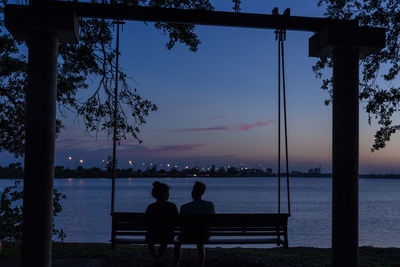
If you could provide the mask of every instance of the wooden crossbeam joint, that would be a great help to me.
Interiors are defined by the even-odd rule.
[[[334,48],[342,46],[348,47],[348,46],[357,48],[359,52],[359,58],[362,58],[380,50],[385,47],[386,32],[384,28],[362,27],[341,27],[333,25],[330,25],[313,35],[309,40],[309,57],[332,57]]]
[[[66,6],[48,6],[36,5],[32,6],[12,5],[6,5],[5,12],[5,25],[6,27],[16,40],[23,41],[28,41],[30,33],[39,32],[46,32],[55,34],[58,38],[58,42],[71,42],[78,41],[78,32],[79,28],[78,19],[74,8],[72,5]]]

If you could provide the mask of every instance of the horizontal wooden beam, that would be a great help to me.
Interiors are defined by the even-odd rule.
[[[122,4],[111,5],[109,4],[85,3],[77,3],[57,1],[52,1],[44,4],[36,5],[34,7],[51,7],[57,9],[62,9],[73,6],[76,12],[79,17],[114,19],[137,21],[160,22],[183,24],[191,24],[217,26],[237,27],[267,29],[281,29],[316,32],[329,25],[333,25],[345,27],[357,27],[359,22],[352,20],[343,20],[324,18],[318,18],[294,16],[258,14],[250,13],[242,13],[200,10],[196,10],[180,9],[130,6]],[[28,9],[33,7],[18,5],[7,5],[6,9]]]
[[[294,16],[228,12],[201,10],[196,10],[131,6],[120,4],[113,5],[106,4],[51,1],[30,6],[22,5],[6,5],[5,15],[6,19],[6,26],[16,38],[25,39],[28,31],[41,31],[52,30],[56,32],[60,40],[72,40],[76,36],[77,28],[71,19],[75,16],[87,18],[102,18],[107,19],[173,23],[180,24],[190,24],[267,29],[280,29],[316,32],[310,41],[310,56],[331,56],[333,47],[344,43],[358,46],[361,57],[368,55],[381,49],[385,46],[385,29],[358,26],[358,21]]]

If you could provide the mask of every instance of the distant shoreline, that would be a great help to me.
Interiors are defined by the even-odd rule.
[[[270,178],[271,179],[277,179],[277,176],[225,176],[221,177],[199,176],[189,176],[169,177],[118,177],[115,179],[172,179],[170,178],[179,179],[209,179],[222,178],[220,179],[229,178],[249,178],[266,179]],[[400,179],[400,175],[372,175],[368,174],[366,175],[360,175],[359,178],[362,179]],[[75,176],[77,177],[54,177],[54,179],[112,179],[112,177],[81,177]],[[327,176],[308,176],[290,176],[290,179],[303,178],[328,178],[326,179],[332,178],[331,175]],[[22,179],[21,177],[0,177],[0,180],[11,180]],[[284,179],[287,177],[283,174],[280,179]]]
[[[232,166],[227,168],[213,166],[206,169],[197,167],[189,168],[187,165],[184,169],[180,169],[171,167],[167,169],[158,169],[156,164],[151,168],[134,170],[133,168],[123,169],[116,168],[116,177],[121,178],[202,178],[246,178],[250,177],[257,178],[276,178],[278,175],[272,169],[242,168],[237,168]],[[112,174],[112,167],[106,166],[108,168],[86,168],[79,166],[75,169],[70,169],[63,166],[55,166],[54,171],[54,176],[56,179],[63,178],[111,178]],[[20,163],[15,163],[5,167],[0,167],[0,179],[13,179],[23,177],[24,170]],[[322,173],[319,168],[311,169],[307,172],[291,171],[289,175],[292,178],[328,178],[332,177],[332,173]],[[360,174],[358,177],[368,179],[400,179],[400,174],[391,173],[389,174]],[[286,173],[280,173],[282,178],[286,178]]]

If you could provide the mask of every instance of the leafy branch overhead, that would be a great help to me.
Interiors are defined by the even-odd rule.
[[[371,124],[375,120],[380,128],[376,133],[372,151],[384,148],[386,144],[395,133],[400,130],[399,122],[395,122],[394,120],[399,111],[400,95],[400,84],[396,81],[399,77],[400,65],[400,8],[400,0],[390,0],[386,1],[366,0],[361,1],[353,0],[343,0],[339,1],[327,0],[319,0],[319,5],[326,5],[326,15],[333,18],[350,19],[355,19],[359,20],[360,25],[366,26],[383,27],[387,29],[386,39],[387,45],[382,51],[369,56],[361,60],[360,95],[360,100],[364,103],[363,107],[369,115],[368,123]],[[313,68],[314,71],[318,77],[323,78],[324,70],[332,68],[332,61],[328,59],[320,59]],[[323,79],[322,89],[327,90],[332,97],[332,82],[331,78]]]
[[[75,44],[59,44],[58,82],[57,102],[61,116],[57,121],[57,133],[63,128],[61,120],[69,113],[75,114],[83,120],[86,132],[104,131],[111,134],[113,125],[113,111],[115,68],[115,62],[116,52],[113,46],[113,39],[114,27],[112,22],[101,19],[80,19],[80,42]],[[4,27],[4,18],[2,18],[0,26],[0,127],[2,131],[0,138],[0,151],[7,151],[17,156],[23,155],[24,139],[24,100],[27,75],[27,57],[21,50],[22,44],[15,41]],[[128,75],[121,67],[119,73],[119,79],[120,89],[118,97],[119,102],[117,124],[119,141],[131,136],[139,140],[140,126],[146,122],[146,118],[151,111],[157,110],[156,105],[141,96],[136,89],[130,89]],[[197,51],[200,41],[194,31],[194,25],[186,25],[155,23],[155,28],[170,37],[165,47],[172,49],[178,42],[187,45],[191,51]],[[126,0],[123,4],[157,7],[212,10],[213,6],[209,0]],[[83,100],[79,99],[79,94],[82,90],[87,91],[89,96]],[[235,10],[239,11],[240,0],[233,0]],[[99,81],[94,87],[90,82],[92,80]],[[22,1],[25,5],[28,1]]]

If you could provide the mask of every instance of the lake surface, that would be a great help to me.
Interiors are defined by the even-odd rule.
[[[115,211],[144,212],[148,204],[154,202],[150,194],[153,181],[158,180],[171,185],[170,201],[176,203],[178,208],[184,203],[190,201],[191,189],[195,180],[203,181],[208,187],[203,199],[214,201],[216,213],[277,213],[277,185],[276,178],[183,178],[145,179],[116,179],[116,200]],[[111,179],[55,179],[55,187],[67,195],[67,199],[62,201],[63,210],[55,221],[57,227],[64,229],[67,235],[66,242],[106,242],[110,241],[111,221],[110,213]],[[331,178],[292,178],[291,183],[291,211],[292,215],[289,219],[289,246],[331,247]],[[400,180],[392,179],[360,179],[360,246],[388,247],[400,247]],[[286,185],[282,179],[281,212],[287,212]],[[0,190],[14,182],[11,180],[0,180]],[[269,245],[252,245],[252,247],[263,247]]]

